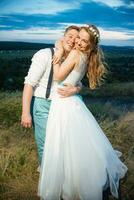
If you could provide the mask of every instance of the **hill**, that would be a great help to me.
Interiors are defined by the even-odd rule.
[[[134,47],[130,46],[105,46],[103,45],[101,46],[105,53],[120,54],[130,55],[134,55]]]
[[[31,59],[35,52],[36,52],[40,49],[42,49],[55,46],[52,44],[30,43],[24,42],[0,42],[0,64],[1,62],[0,69],[0,89],[9,90],[15,90],[22,89],[23,87],[24,78],[26,75],[28,70],[31,63]],[[102,44],[101,48],[103,49],[105,60],[108,66],[108,72],[105,80],[106,80],[107,83],[112,83],[117,82],[115,83],[124,82],[134,82],[134,47],[129,47],[107,46],[103,46]],[[83,84],[86,86],[88,85],[88,81],[86,77],[86,75],[83,80]]]
[[[37,50],[39,49],[52,47],[55,45],[51,44],[37,43],[22,42],[18,42],[4,41],[0,41],[0,50],[34,50],[32,49]]]
[[[6,41],[0,41],[0,50],[37,50],[39,49],[52,47],[55,45],[53,44],[42,43],[38,43],[22,42]],[[109,46],[101,45],[102,48],[105,52],[110,53],[114,53],[114,54],[116,53],[125,54],[123,53],[128,54],[134,54],[134,47],[128,46]]]

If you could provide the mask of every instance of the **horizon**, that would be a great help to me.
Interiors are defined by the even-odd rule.
[[[1,42],[5,43],[3,42],[16,43],[27,43],[30,44],[28,43],[33,44],[43,44],[50,45],[54,45],[54,43],[38,42],[24,41],[1,41],[0,39],[0,44]],[[100,46],[113,47],[120,47],[124,48],[122,47],[128,48],[126,47],[130,48],[134,48],[134,46],[125,45],[125,46],[120,45],[116,46],[118,45],[112,45],[100,44]]]
[[[110,0],[107,2],[104,0],[77,0],[77,2],[73,0],[53,0],[49,1],[39,0],[30,0],[30,2],[23,0],[18,1],[16,0],[1,0],[0,4],[1,8],[0,21],[0,41],[5,41],[43,43],[54,43],[58,39],[62,37],[64,31],[67,26],[74,25],[81,26],[89,23],[94,24],[98,27],[101,36],[101,40],[100,44],[107,46],[134,46],[134,22],[131,20],[134,19],[134,3],[130,0]]]

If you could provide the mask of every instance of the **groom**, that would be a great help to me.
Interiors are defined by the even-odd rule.
[[[51,69],[52,57],[51,50],[48,48],[40,50],[36,53],[35,53],[32,59],[32,63],[28,72],[28,74],[25,78],[22,101],[22,109],[21,124],[26,128],[30,128],[32,125],[32,121],[33,123],[35,138],[35,140],[37,145],[39,164],[41,164],[42,157],[44,145],[46,134],[46,127],[51,101],[51,99],[53,91],[54,82],[52,80],[52,85],[48,87],[48,82],[50,82],[52,78],[50,74],[51,74]],[[75,26],[69,26],[65,31],[63,39],[64,58],[68,57],[67,56],[74,46],[76,37],[78,36],[79,31],[79,27]],[[58,92],[62,97],[67,97],[79,92],[81,88],[80,87],[66,86],[62,89],[59,89]],[[48,91],[47,88],[48,88],[52,89]],[[50,95],[47,94],[50,92]]]

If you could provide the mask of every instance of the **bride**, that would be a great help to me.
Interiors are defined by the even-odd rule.
[[[63,87],[63,85],[77,85],[79,81],[81,81],[86,72],[88,74],[90,87],[93,89],[100,84],[101,78],[104,72],[104,67],[101,60],[101,56],[98,45],[99,41],[99,30],[93,25],[88,25],[80,28],[79,36],[76,40],[75,47],[70,53],[64,62],[55,64],[54,67],[54,79],[56,82],[55,90],[50,109],[47,126],[46,139],[40,175],[38,193],[42,200],[60,200],[60,198],[67,200],[102,200],[102,193],[105,187],[109,186],[112,194],[114,197],[118,198],[118,194],[119,180],[124,177],[127,171],[127,167],[120,160],[116,151],[112,147],[109,141],[97,122],[80,97],[76,95],[65,98],[61,98],[57,92],[57,89]]]

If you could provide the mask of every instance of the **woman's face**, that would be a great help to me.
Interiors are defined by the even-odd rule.
[[[82,29],[81,29],[78,36],[75,41],[75,48],[81,51],[83,51],[83,52],[88,50],[90,46],[90,36],[86,30]]]

